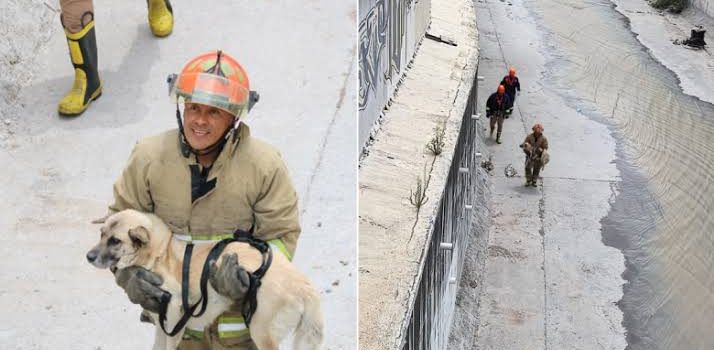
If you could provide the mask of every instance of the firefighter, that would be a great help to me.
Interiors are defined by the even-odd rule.
[[[301,231],[298,218],[298,199],[285,163],[275,148],[251,136],[248,126],[241,121],[258,95],[251,92],[246,72],[234,58],[219,50],[198,56],[187,63],[181,73],[169,78],[171,95],[176,104],[178,128],[141,140],[135,147],[123,172],[114,185],[114,202],[109,208],[110,214],[127,209],[152,212],[165,221],[174,234],[174,239],[215,242],[231,237],[236,229],[247,231],[254,227],[253,236],[269,243],[277,254],[282,253],[291,260]],[[187,328],[179,350],[250,349],[254,347],[240,310],[219,316],[212,326],[204,330]],[[145,309],[156,312],[162,291],[160,276],[139,267],[129,267],[116,272],[117,283],[123,287],[132,302],[139,304]],[[250,283],[245,271],[239,264],[221,264],[215,276],[231,276],[235,278],[210,283],[219,293],[233,298],[237,295],[245,295]],[[182,102],[184,106],[182,119],[179,106]]]
[[[512,111],[511,103],[509,97],[505,92],[505,88],[503,85],[499,85],[496,92],[490,95],[486,104],[486,117],[490,119],[490,137],[493,137],[493,133],[496,126],[498,125],[496,143],[501,144],[502,143],[500,139],[501,136],[504,118],[508,118]]]
[[[547,161],[545,158],[548,147],[548,143],[547,138],[543,135],[544,127],[539,123],[535,123],[532,128],[533,132],[526,137],[523,144],[520,145],[526,155],[525,166],[526,182],[525,186],[537,187],[537,181],[541,169]]]
[[[521,89],[518,77],[516,77],[516,72],[515,68],[511,67],[508,73],[502,80],[500,84],[504,86],[506,90],[506,94],[510,97],[511,105],[515,104],[516,96],[516,91],[520,92]]]

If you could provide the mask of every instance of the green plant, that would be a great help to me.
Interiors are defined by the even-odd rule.
[[[426,166],[425,166],[423,178],[418,176],[416,182],[416,189],[410,190],[410,203],[418,209],[424,204],[428,201],[428,197],[426,196],[426,192],[428,184],[428,181],[426,173]]]
[[[431,140],[427,143],[426,147],[432,154],[437,155],[441,154],[445,145],[445,128],[442,126],[436,126],[434,129],[434,134]]]

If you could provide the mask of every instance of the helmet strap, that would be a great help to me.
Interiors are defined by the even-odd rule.
[[[179,139],[179,144],[181,151],[182,155],[187,159],[192,151],[192,149],[186,140],[182,122],[181,118],[181,114],[178,102],[176,104],[176,117],[178,128],[180,132]]]

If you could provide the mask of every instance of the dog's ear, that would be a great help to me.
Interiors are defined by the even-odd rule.
[[[144,226],[139,226],[128,230],[128,234],[134,247],[138,248],[144,245],[149,242],[149,232]]]
[[[91,221],[91,224],[104,224],[106,220],[109,216],[109,214],[108,214],[103,217],[95,219]]]

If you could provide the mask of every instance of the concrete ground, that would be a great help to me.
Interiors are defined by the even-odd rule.
[[[476,3],[479,44],[481,48],[479,73],[485,79],[479,83],[479,109],[484,111],[486,99],[494,90],[511,65],[517,68],[522,87],[513,114],[504,124],[503,144],[497,145],[493,139],[485,141],[489,149],[484,153],[493,155],[495,166],[492,179],[492,217],[479,313],[480,321],[476,347],[480,349],[622,349],[626,346],[621,312],[615,304],[622,296],[623,257],[618,250],[605,246],[601,241],[599,220],[607,214],[610,199],[614,194],[612,187],[620,175],[612,162],[615,156],[615,142],[606,126],[586,118],[576,110],[568,107],[552,88],[543,84],[544,77],[553,74],[542,51],[549,43],[539,36],[534,20],[524,7],[524,0],[508,1],[484,0]],[[524,155],[518,147],[535,121],[543,123],[550,146],[551,160],[542,173],[538,188],[524,187]],[[518,176],[510,178],[504,176],[504,168],[511,163],[518,172]],[[482,135],[488,138],[488,119],[482,118]]]
[[[303,232],[294,261],[322,292],[326,349],[353,349],[356,342],[356,193],[355,109],[356,59],[355,36],[356,10],[354,3],[330,1],[293,2],[289,1],[256,2],[211,0],[189,5],[181,1],[174,5],[176,24],[172,36],[156,40],[148,29],[144,2],[95,2],[100,71],[104,86],[103,96],[78,118],[60,118],[55,105],[72,83],[73,75],[55,3],[11,1],[3,4],[1,33],[18,34],[2,41],[2,122],[0,126],[0,162],[5,166],[0,207],[0,253],[3,257],[0,278],[0,307],[6,312],[0,323],[0,349],[146,349],[152,345],[153,327],[138,322],[140,308],[130,303],[109,272],[95,269],[86,262],[85,255],[98,238],[98,227],[88,222],[103,215],[111,199],[111,188],[137,139],[175,127],[174,107],[168,100],[165,79],[169,73],[177,72],[188,59],[205,51],[220,48],[236,57],[249,72],[252,87],[260,92],[261,100],[247,120],[254,134],[280,148],[299,194]],[[21,6],[33,7],[27,14]]]

